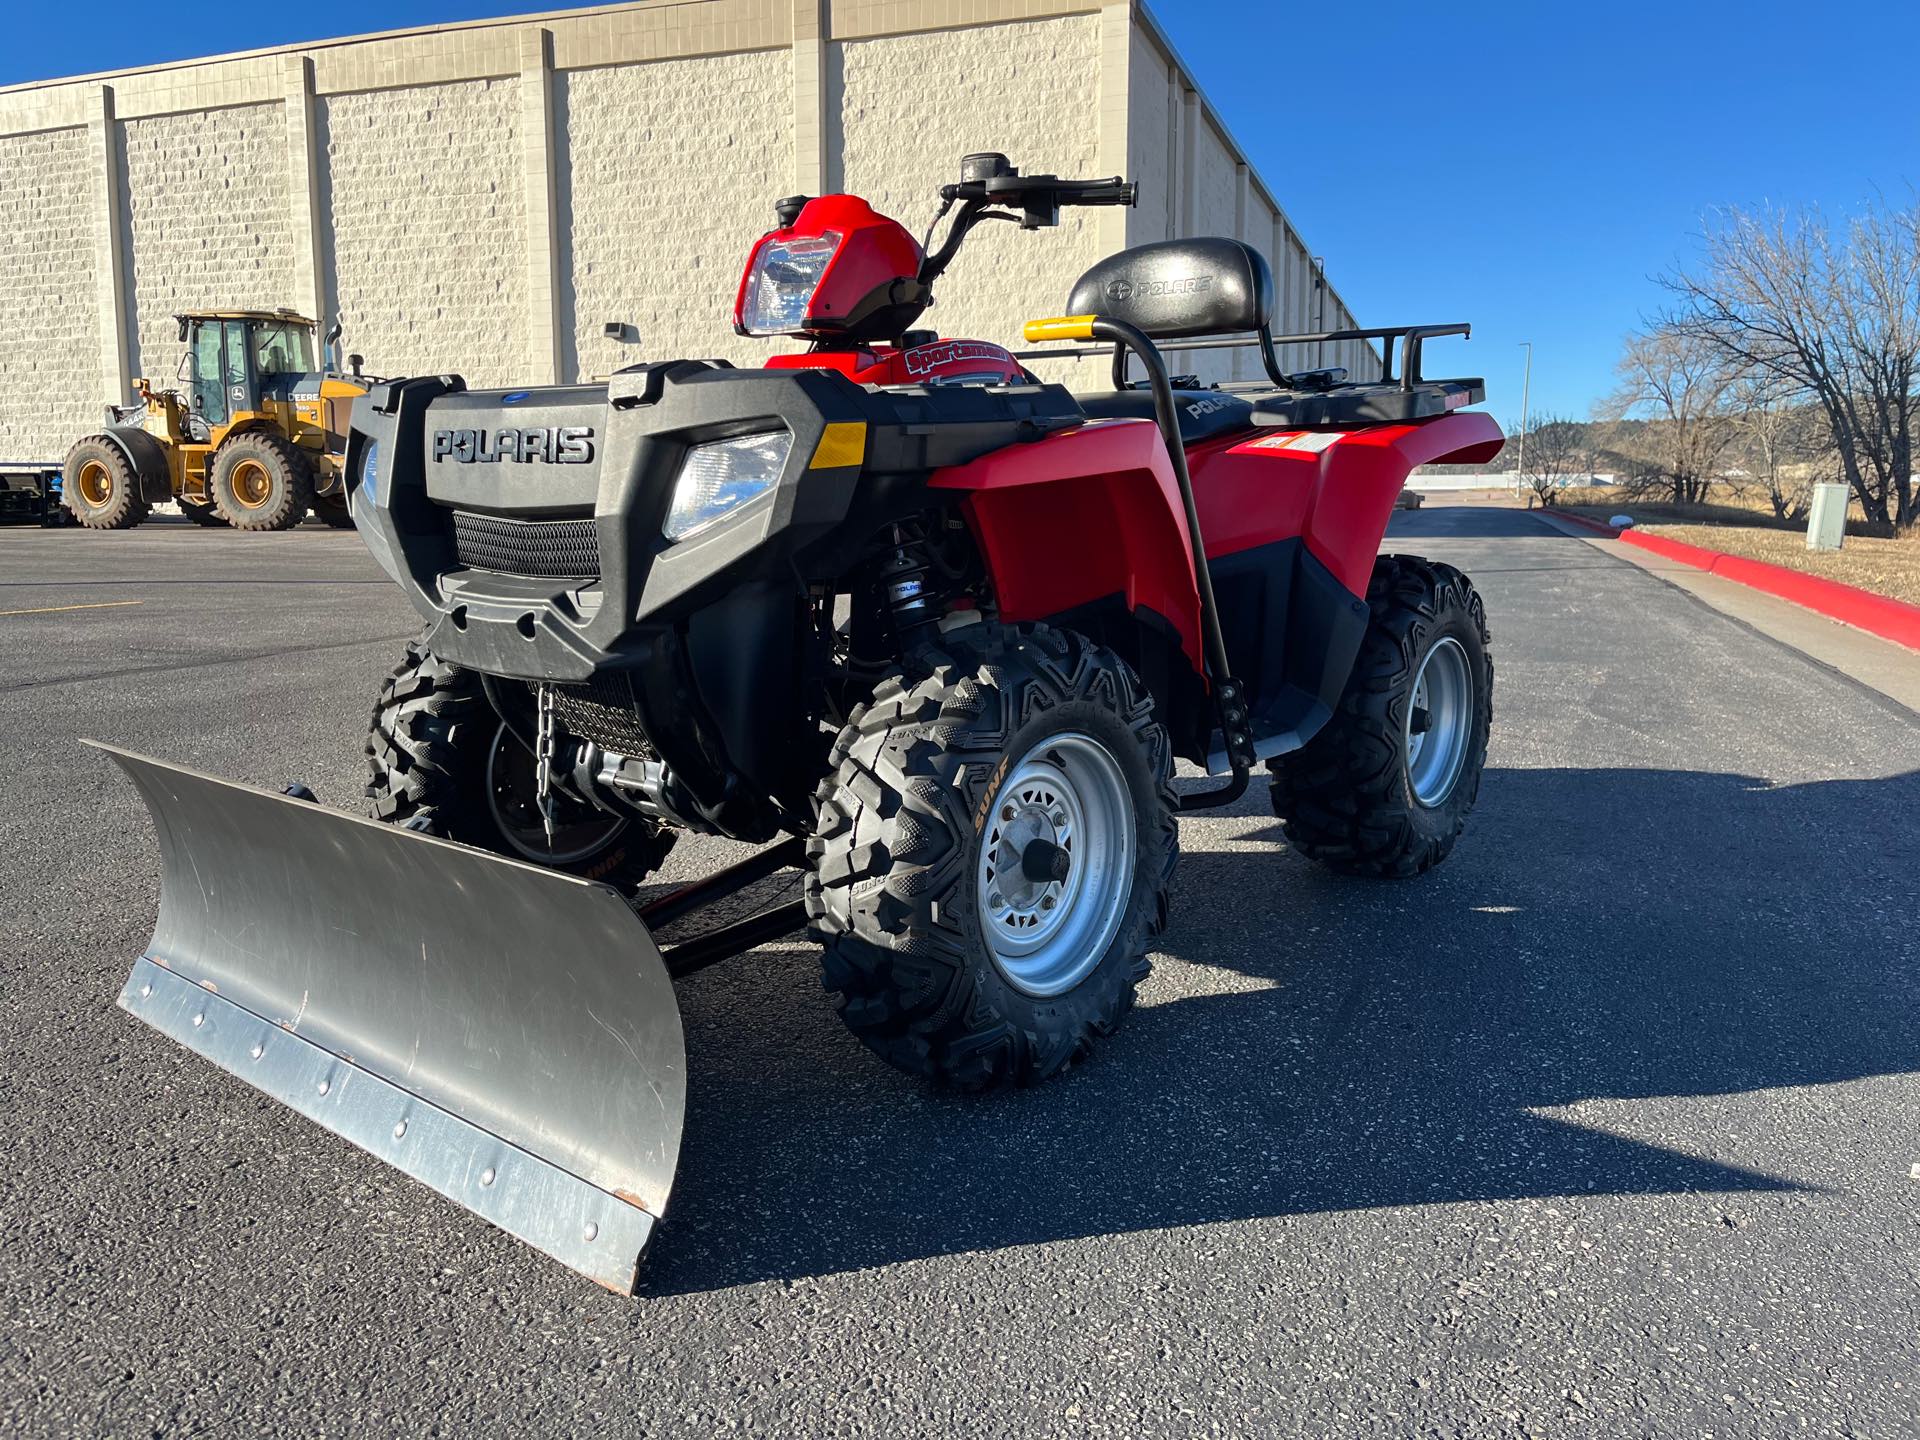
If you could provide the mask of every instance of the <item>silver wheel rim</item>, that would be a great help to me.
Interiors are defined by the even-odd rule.
[[[490,815],[507,844],[523,858],[545,866],[563,866],[583,862],[617,838],[629,823],[624,817],[607,815],[591,808],[564,789],[555,794],[558,821],[551,849],[536,810],[529,802],[532,755],[503,722],[496,733],[486,764],[485,789]]]
[[[1472,672],[1465,649],[1457,639],[1449,636],[1430,647],[1416,674],[1406,720],[1405,738],[1407,777],[1415,800],[1425,807],[1441,805],[1452,792],[1464,768],[1473,712]]]
[[[1057,996],[1073,988],[1097,966],[1123,920],[1134,869],[1135,825],[1131,796],[1119,763],[1103,744],[1082,732],[1048,737],[1015,763],[997,794],[982,837],[976,879],[983,937],[995,966],[1016,989],[1039,998]],[[1026,863],[1031,855],[1037,863],[1052,858],[1056,878],[1034,879]]]

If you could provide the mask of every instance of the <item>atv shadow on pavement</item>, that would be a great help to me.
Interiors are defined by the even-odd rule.
[[[667,1240],[650,1255],[643,1284],[654,1293],[695,1291],[1113,1233],[1397,1205],[1557,1196],[1818,1191],[1834,1183],[1837,1150],[1826,1119],[1796,1128],[1781,1104],[1744,1093],[1920,1070],[1914,1014],[1920,945],[1892,906],[1906,857],[1887,846],[1920,812],[1920,775],[1776,786],[1740,775],[1646,770],[1489,770],[1473,829],[1445,867],[1403,885],[1340,879],[1275,846],[1278,826],[1220,842],[1189,826],[1168,945],[1129,1025],[1086,1067],[1047,1087],[975,1098],[937,1094],[872,1063],[826,1009],[811,945],[775,946],[684,986],[693,1112]],[[1734,1202],[1706,1200],[1706,1224]]]

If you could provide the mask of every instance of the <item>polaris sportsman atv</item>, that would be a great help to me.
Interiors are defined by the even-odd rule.
[[[1046,228],[1066,205],[1131,205],[1133,184],[1031,175],[990,154],[967,156],[923,243],[852,195],[788,198],[753,249],[734,302],[737,332],[809,342],[750,371],[699,358],[636,364],[599,385],[470,392],[456,375],[389,381],[356,405],[345,466],[358,531],[426,623],[379,696],[369,741],[373,824],[119,753],[159,817],[165,866],[159,931],[121,1000],[146,1020],[596,1279],[626,1288],[672,1179],[684,1102],[684,1060],[669,979],[805,924],[824,947],[824,979],[852,1033],[901,1070],[968,1088],[1038,1081],[1082,1057],[1124,1019],[1168,915],[1181,814],[1239,798],[1260,766],[1293,848],[1345,873],[1414,876],[1447,856],[1473,804],[1487,747],[1492,675],[1482,604],[1465,576],[1445,565],[1376,552],[1407,475],[1418,464],[1490,460],[1502,443],[1477,379],[1427,380],[1422,344],[1463,324],[1272,336],[1272,275],[1255,249],[1224,237],[1146,243],[1098,263],[1071,288],[1066,317],[1030,322],[1028,352],[914,329],[969,232],[989,220]],[[624,904],[685,829],[769,846],[733,869],[633,909]],[[804,897],[659,951],[649,932],[787,865],[803,870]],[[1282,372],[1278,345],[1378,340],[1379,375]],[[1207,386],[1169,373],[1165,352],[1226,346],[1256,350],[1264,380]],[[1094,346],[1112,386],[1080,395],[1035,374]],[[1226,779],[1177,789],[1177,758]]]

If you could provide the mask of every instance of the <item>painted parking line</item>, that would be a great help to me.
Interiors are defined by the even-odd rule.
[[[91,602],[57,606],[7,610],[0,610],[0,617],[51,613],[102,608],[117,608],[144,604],[143,600],[124,600],[112,602]]]

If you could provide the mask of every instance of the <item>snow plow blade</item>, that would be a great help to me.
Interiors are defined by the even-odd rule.
[[[671,980],[646,926],[611,888],[102,745],[138,786],[154,820],[162,864],[157,928],[118,1000],[124,1009],[194,1052],[600,1284],[630,1294],[641,1254],[665,1205],[678,1158],[685,1105],[684,1040]]]

